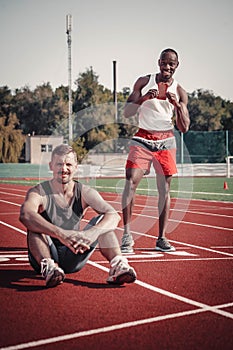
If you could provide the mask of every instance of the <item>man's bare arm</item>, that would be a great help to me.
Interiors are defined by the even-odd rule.
[[[187,132],[189,128],[190,124],[189,112],[188,111],[187,107],[188,101],[188,97],[186,92],[179,84],[178,89],[178,91],[180,98],[178,102],[175,94],[167,92],[167,96],[170,102],[174,105],[175,109],[176,117],[176,125],[179,130],[183,133]]]
[[[144,95],[143,96],[141,92],[143,88],[147,84],[149,80],[149,76],[145,76],[139,78],[134,85],[133,90],[128,99],[124,109],[124,115],[125,117],[129,117],[134,116],[137,112],[138,109],[143,102],[151,98],[152,98],[156,97],[157,91],[158,90],[150,90],[150,93],[149,91]]]
[[[73,246],[78,242],[82,241],[81,246],[85,249],[83,250],[89,249],[90,239],[86,238],[82,232],[71,230],[65,230],[51,223],[45,219],[40,215],[41,208],[43,208],[45,204],[42,197],[37,189],[33,188],[27,194],[25,201],[21,207],[19,219],[25,226],[28,230],[39,234],[45,234],[58,239],[65,245],[71,249],[75,254],[79,251]]]
[[[102,220],[97,224],[86,231],[83,231],[86,236],[91,237],[91,241],[95,241],[99,236],[110,231],[114,231],[117,227],[120,220],[120,216],[112,206],[102,198],[100,194],[94,189],[87,186],[83,185],[82,192],[83,208],[90,207],[98,213],[103,215]]]
[[[40,210],[43,206],[44,205],[42,197],[39,193],[34,187],[33,189],[29,190],[26,196],[26,198],[20,210],[20,218],[19,216],[20,221],[24,224],[27,229],[33,232],[40,233],[48,234],[54,237],[58,236],[57,235],[57,231],[58,231],[57,227],[46,220],[39,214]]]

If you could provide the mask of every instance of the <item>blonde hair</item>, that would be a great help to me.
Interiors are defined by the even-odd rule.
[[[76,153],[72,147],[66,144],[62,144],[57,146],[53,149],[51,158],[52,160],[55,155],[57,155],[61,156],[71,153],[73,153],[75,161],[77,162],[77,157]]]

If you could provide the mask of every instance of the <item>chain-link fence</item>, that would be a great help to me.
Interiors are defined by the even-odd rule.
[[[233,155],[233,131],[190,131],[184,134],[180,134],[180,133],[176,131],[177,151],[177,163],[225,163],[227,156]]]

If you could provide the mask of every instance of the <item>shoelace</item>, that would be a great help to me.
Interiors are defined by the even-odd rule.
[[[122,245],[128,245],[132,244],[132,239],[130,235],[124,235],[122,239]]]
[[[42,261],[41,264],[41,273],[43,277],[46,277],[47,276],[50,269],[51,265],[50,261],[46,260],[48,261]]]

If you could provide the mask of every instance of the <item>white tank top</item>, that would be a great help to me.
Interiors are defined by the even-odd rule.
[[[139,113],[139,128],[146,129],[144,130],[164,131],[173,129],[172,119],[174,112],[174,106],[167,100],[162,100],[155,98],[143,102],[138,111]],[[151,74],[148,84],[142,89],[142,96],[150,89],[158,89],[158,86],[156,82],[156,74]],[[168,88],[167,91],[176,94],[177,100],[180,100],[177,92],[177,87],[178,83],[174,79],[173,82]]]

